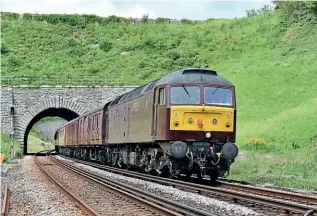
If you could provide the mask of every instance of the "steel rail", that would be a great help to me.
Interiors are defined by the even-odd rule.
[[[9,212],[9,203],[10,191],[7,184],[6,186],[5,184],[4,189],[4,194],[3,201],[2,205],[1,216],[7,216]]]
[[[259,193],[262,195],[272,196],[280,198],[285,199],[296,201],[309,203],[312,204],[317,205],[317,197],[315,196],[305,195],[301,194],[275,190],[266,188],[257,187],[246,185],[240,185],[232,183],[220,181],[217,181],[218,185],[221,187],[232,189],[243,190],[251,191],[252,192]]]
[[[92,209],[89,205],[84,202],[78,197],[76,195],[69,191],[64,187],[52,176],[43,168],[41,163],[37,160],[37,154],[35,154],[34,159],[35,162],[43,173],[57,186],[59,187],[61,191],[65,194],[81,208],[84,212],[90,216],[95,216],[99,215],[97,212]],[[41,154],[42,154],[43,151],[42,151],[38,153]]]
[[[154,203],[159,206],[170,209],[173,211],[178,212],[185,215],[191,215],[212,216],[219,215],[213,212],[212,213],[193,208],[183,204],[164,198],[147,192],[125,184],[118,182],[114,180],[108,179],[100,175],[89,172],[72,165],[66,162],[61,161],[55,158],[51,157],[51,159],[62,166],[66,167],[72,171],[85,176],[90,179],[104,185],[105,183],[108,188],[108,185],[126,192],[128,194],[132,194],[137,197],[141,197],[141,200],[146,200],[149,202]],[[181,214],[176,214],[179,215]]]
[[[235,191],[222,188],[213,187],[186,182],[178,180],[162,178],[163,177],[153,176],[146,174],[138,173],[121,169],[111,167],[88,162],[72,158],[73,161],[79,161],[80,163],[89,165],[98,168],[112,172],[122,174],[128,176],[137,178],[162,184],[176,187],[198,192],[208,196],[213,195],[211,196],[217,195],[219,196],[231,198],[231,199],[245,201],[251,203],[256,203],[261,205],[268,206],[284,210],[287,212],[290,212],[303,214],[310,210],[314,212],[310,215],[317,215],[317,202],[316,206],[306,205],[269,197],[261,195],[249,194],[238,191]],[[285,193],[284,191],[280,193]]]

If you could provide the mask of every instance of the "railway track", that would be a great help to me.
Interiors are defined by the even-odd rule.
[[[107,179],[105,179],[93,173],[80,169],[65,162],[59,160],[47,154],[45,158],[39,159],[39,157],[35,155],[35,160],[36,162],[47,176],[65,192],[75,202],[89,215],[109,215],[107,214],[116,215],[172,215],[176,216],[183,215],[196,215],[207,216],[218,215],[211,212],[205,212],[161,197],[156,195],[145,192],[122,183],[117,182]],[[82,182],[77,189],[73,186],[77,184],[76,182],[70,182],[71,186],[67,185],[60,179],[56,179],[56,173],[63,174],[65,171],[77,177],[72,179],[85,179],[84,181],[89,182],[89,186],[87,183],[84,188]],[[88,199],[82,199],[86,197],[82,194],[92,193],[96,190],[96,193],[91,195]],[[109,192],[108,197],[101,194],[101,190],[105,190]],[[122,205],[115,210],[108,205],[110,201],[110,205]],[[75,188],[75,191],[69,191],[70,187]],[[97,190],[90,189],[97,186]],[[55,172],[55,177],[51,174]],[[87,187],[87,193],[84,191]],[[49,169],[45,167],[50,167]]]
[[[100,169],[119,174],[144,180],[175,187],[195,192],[203,194],[203,195],[215,197],[215,196],[227,198],[237,202],[246,203],[250,203],[273,209],[277,209],[286,214],[291,214],[312,215],[317,216],[317,197],[313,196],[305,195],[270,189],[230,183],[226,182],[218,181],[219,187],[213,187],[186,182],[178,180],[164,178],[130,171],[93,163],[72,158],[71,160]]]
[[[239,191],[251,193],[253,194],[264,195],[271,197],[275,197],[281,199],[298,202],[301,203],[313,205],[317,205],[317,198],[316,196],[297,194],[299,193],[293,193],[289,192],[270,189],[258,187],[251,186],[247,185],[243,185],[232,183],[221,181],[217,181],[217,183],[219,187],[226,188]]]

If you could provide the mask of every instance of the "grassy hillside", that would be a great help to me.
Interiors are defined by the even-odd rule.
[[[54,149],[54,144],[50,142],[38,131],[33,127],[30,132],[28,138],[28,150],[27,148],[28,153],[33,153],[38,152],[44,150],[50,149]],[[47,143],[47,146],[43,145],[43,143]]]
[[[4,153],[5,155],[5,160],[10,160],[10,152],[11,140],[9,135],[5,134],[0,134],[1,136],[1,153]],[[14,148],[15,156],[21,156],[22,154],[22,149],[20,145],[17,141],[14,141]]]
[[[105,81],[123,75],[123,84],[140,84],[180,68],[189,67],[206,67],[214,69],[222,76],[226,77],[236,85],[238,110],[237,139],[242,154],[233,167],[231,177],[259,182],[269,182],[282,185],[317,189],[317,142],[317,24],[311,21],[293,22],[284,12],[272,11],[247,18],[211,20],[203,23],[175,25],[161,24],[143,24],[131,25],[110,23],[106,25],[89,24],[84,28],[77,28],[64,23],[52,24],[45,22],[17,20],[7,20],[2,23],[3,48],[2,53],[2,75],[25,76],[73,76],[96,76]],[[257,144],[249,138],[260,139]],[[252,144],[245,145],[245,140]]]

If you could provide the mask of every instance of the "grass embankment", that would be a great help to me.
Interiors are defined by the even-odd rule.
[[[32,128],[29,134],[28,139],[28,147],[27,152],[29,153],[33,153],[38,152],[44,150],[50,149],[54,149],[54,144],[46,140],[41,133],[33,128]]]
[[[1,134],[1,153],[5,154],[5,160],[10,160],[10,153],[11,139],[9,135],[5,134]],[[21,156],[22,154],[22,149],[20,144],[16,141],[14,141],[14,150],[15,156]]]
[[[47,142],[43,140],[45,140],[40,133],[33,128],[32,128],[28,137],[28,153],[33,153],[47,149],[47,147],[51,149],[55,149],[53,144],[51,144],[47,146],[42,145],[42,143]],[[5,153],[5,160],[9,160],[10,158],[10,150],[11,140],[9,135],[5,134],[1,134],[1,153]],[[15,156],[21,156],[23,150],[19,142],[15,140],[14,143],[14,148]]]
[[[252,181],[260,183],[272,183],[284,186],[317,189],[317,155],[316,151],[317,121],[317,27],[315,22],[303,20],[296,22],[290,17],[278,11],[274,11],[247,18],[210,20],[202,23],[174,25],[162,24],[144,24],[130,25],[109,23],[105,26],[90,24],[83,28],[76,28],[64,23],[52,24],[37,21],[7,20],[2,22],[2,35],[5,49],[2,55],[2,75],[58,76],[62,78],[68,76],[97,76],[104,80],[123,76],[123,84],[141,84],[180,68],[189,67],[207,67],[217,70],[220,75],[226,77],[236,85],[238,117],[237,130],[237,142],[241,151],[241,155],[233,166],[230,178]],[[243,144],[251,138],[264,139],[265,145]]]

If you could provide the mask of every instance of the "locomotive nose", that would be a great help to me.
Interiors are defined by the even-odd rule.
[[[238,147],[233,143],[227,143],[223,145],[222,150],[222,157],[224,157],[226,159],[234,159],[238,154]]]

